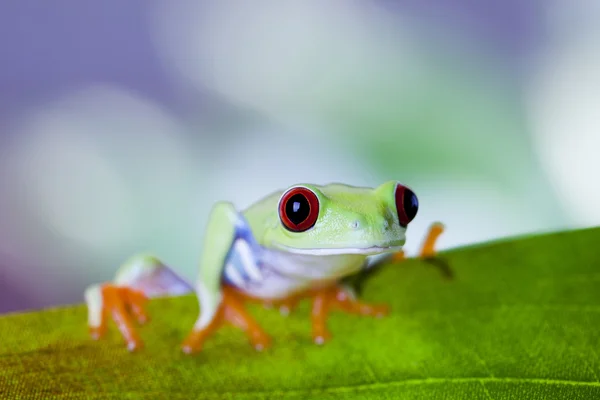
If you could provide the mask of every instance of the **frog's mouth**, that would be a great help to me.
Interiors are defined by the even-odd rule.
[[[362,248],[296,248],[277,243],[273,243],[275,247],[286,252],[296,254],[320,256],[331,255],[374,255],[397,252],[402,250],[402,245],[377,246],[373,246]]]

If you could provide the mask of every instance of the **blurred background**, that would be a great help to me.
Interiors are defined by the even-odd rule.
[[[335,181],[372,187],[394,178],[414,188],[422,206],[408,233],[407,253],[415,254],[430,223],[438,219],[448,225],[439,248],[449,248],[504,237],[600,224],[600,163],[594,156],[600,149],[600,2],[593,0],[476,0],[372,0],[232,1],[105,0],[94,2],[59,0],[51,2],[23,0],[0,4],[0,313],[80,302],[86,285],[111,279],[119,264],[138,251],[152,251],[187,278],[194,279],[208,212],[215,200],[229,200],[242,209],[272,191],[300,182],[325,183]]]

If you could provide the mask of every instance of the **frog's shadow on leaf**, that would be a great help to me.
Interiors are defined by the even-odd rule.
[[[395,262],[390,262],[389,258],[377,262],[368,268],[362,270],[353,276],[343,280],[344,283],[352,287],[356,293],[360,295],[366,282],[371,279],[380,272],[382,268],[392,266]],[[438,256],[423,257],[421,260],[425,263],[439,269],[443,279],[450,281],[454,279],[455,275],[447,260]]]
[[[423,259],[424,262],[433,266],[439,269],[441,273],[443,278],[447,280],[453,280],[455,277],[454,273],[446,259],[439,257],[427,257]]]

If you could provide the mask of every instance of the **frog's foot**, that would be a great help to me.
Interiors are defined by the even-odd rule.
[[[250,343],[256,350],[261,351],[269,347],[271,343],[271,339],[254,319],[247,311],[242,300],[231,287],[226,286],[222,288],[223,295],[222,300],[218,310],[211,322],[205,327],[197,329],[195,327],[182,344],[182,350],[189,354],[199,352],[202,348],[205,341],[217,330],[227,322],[245,331]]]
[[[332,337],[328,330],[326,324],[329,313],[333,310],[337,309],[348,313],[366,316],[382,317],[390,313],[388,305],[372,305],[357,300],[351,292],[344,288],[335,285],[335,287],[322,290],[317,292],[314,297],[311,318],[312,316],[313,341],[318,344],[323,344]]]
[[[427,235],[425,239],[420,253],[420,257],[425,258],[429,258],[435,256],[436,253],[435,246],[439,237],[443,232],[445,227],[442,223],[436,222],[431,225]]]
[[[282,316],[287,316],[297,308],[298,304],[306,295],[302,293],[295,296],[291,296],[284,299],[271,300],[267,300],[262,302],[264,307],[270,309],[277,308]]]
[[[431,225],[423,243],[419,256],[421,258],[430,258],[434,257],[437,253],[435,249],[437,241],[439,237],[443,232],[445,228],[443,224],[439,222],[436,222]],[[400,262],[406,260],[407,258],[403,250],[402,250],[392,255],[392,262]]]
[[[129,259],[119,268],[113,283],[93,285],[87,288],[84,295],[88,310],[88,325],[92,338],[98,339],[106,334],[107,326],[107,320],[111,315],[127,344],[129,350],[139,349],[143,344],[134,327],[134,320],[141,324],[147,322],[149,318],[145,310],[145,306],[148,299],[157,297],[182,295],[193,291],[192,287],[154,256],[139,254]]]
[[[127,348],[131,351],[141,348],[143,344],[134,326],[134,319],[140,324],[146,323],[149,319],[145,309],[147,298],[142,291],[126,286],[122,286],[111,284],[91,286],[85,293],[86,300],[88,304],[89,314],[88,325],[91,337],[96,340],[104,336],[107,328],[106,323],[107,319],[107,315],[111,315],[127,344]]]
[[[393,254],[392,259],[393,262],[397,262],[404,261],[406,258],[405,254],[403,250],[401,250]]]

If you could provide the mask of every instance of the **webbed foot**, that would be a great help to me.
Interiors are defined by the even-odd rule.
[[[149,317],[145,309],[145,305],[148,299],[142,291],[125,286],[120,286],[112,284],[91,286],[85,293],[86,300],[88,304],[89,314],[88,328],[93,339],[97,340],[101,338],[105,335],[107,328],[107,316],[110,315],[116,324],[124,339],[129,350],[133,351],[142,347],[143,343],[135,329],[134,324],[134,319],[138,324],[143,324],[149,321]]]
[[[382,317],[388,315],[390,311],[389,305],[374,305],[365,303],[357,300],[351,292],[338,286],[317,291],[314,297],[311,314],[312,324],[312,336],[315,343],[320,345],[328,341],[332,337],[327,328],[327,319],[331,311],[336,309],[347,313],[366,316]]]
[[[209,324],[205,327],[198,329],[194,328],[182,344],[182,350],[189,354],[199,352],[202,348],[205,341],[209,337],[222,326],[227,323],[237,327],[245,332],[251,345],[257,350],[261,351],[269,347],[271,343],[271,338],[245,309],[243,299],[231,287],[225,286],[222,290],[223,295],[222,300],[217,313]]]
[[[133,257],[120,267],[113,282],[99,285],[93,285],[86,289],[84,296],[88,309],[88,325],[90,333],[93,339],[99,339],[105,335],[107,328],[107,317],[111,316],[115,322],[127,344],[127,348],[131,351],[141,348],[143,344],[135,328],[135,322],[143,324],[149,321],[145,308],[148,299],[156,297],[183,295],[192,291],[191,286],[155,257],[141,254]]]

